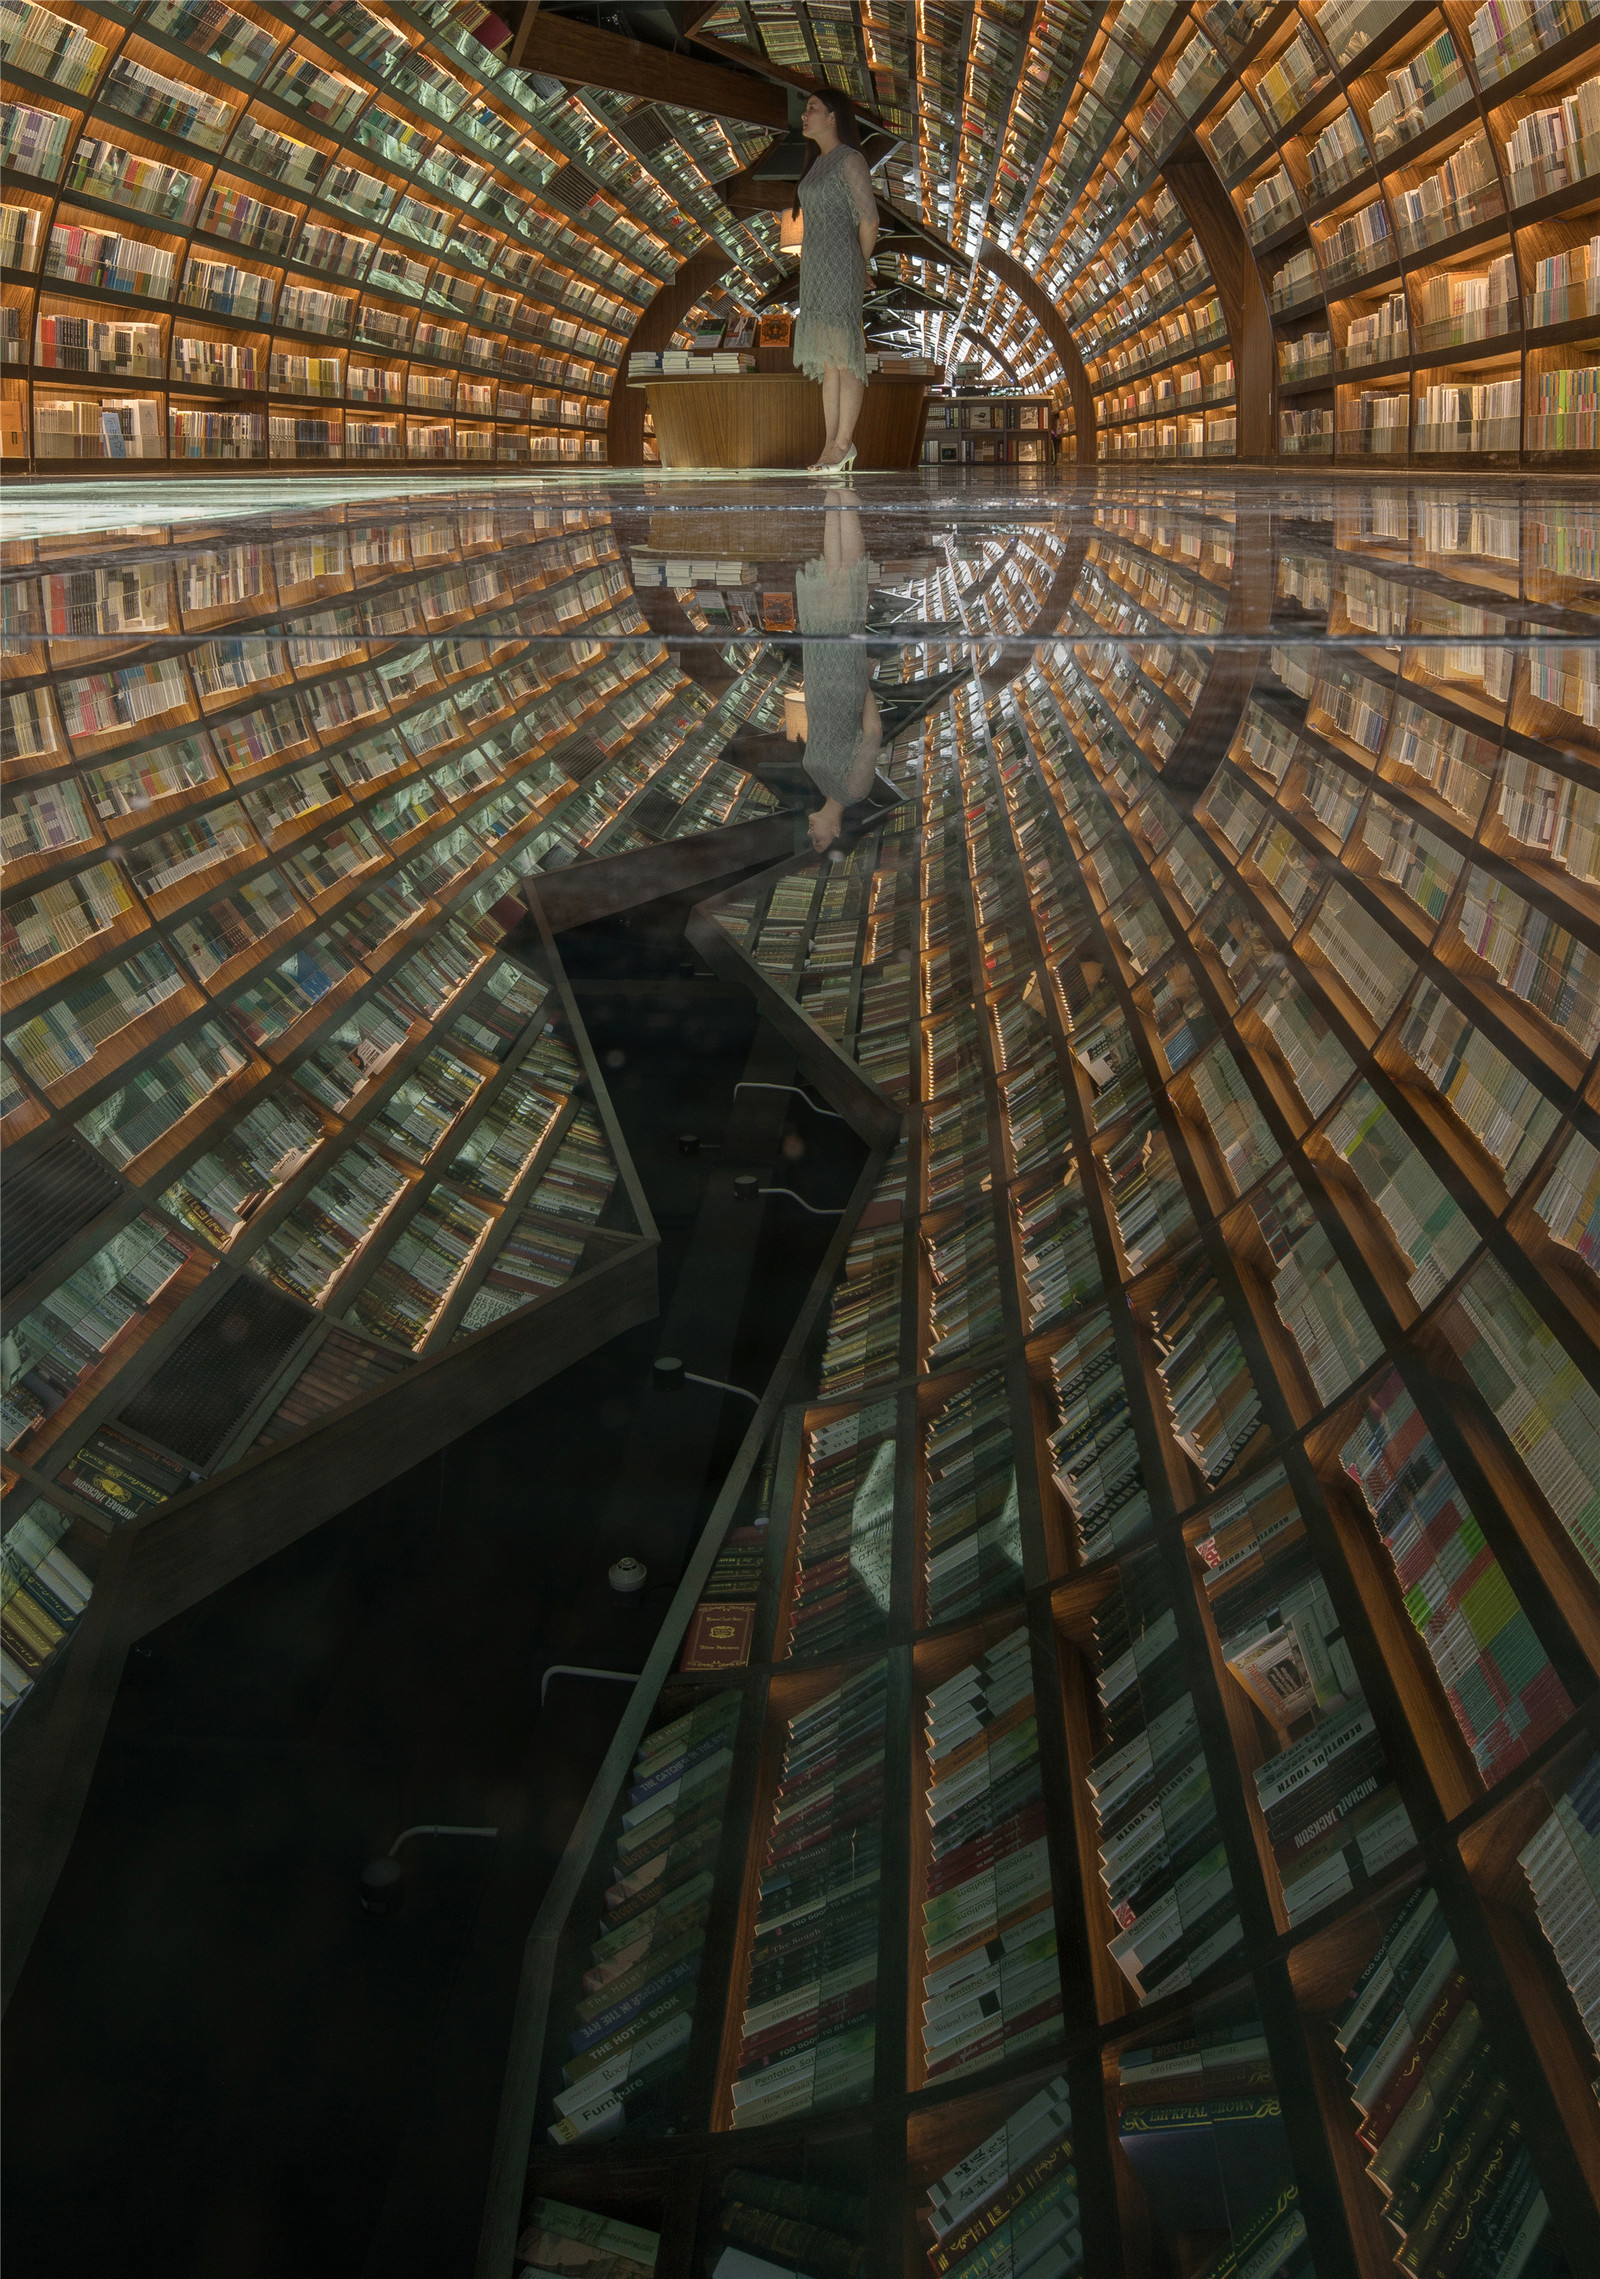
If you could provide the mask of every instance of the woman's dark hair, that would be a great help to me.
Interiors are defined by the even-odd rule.
[[[812,91],[813,96],[830,110],[834,119],[840,143],[857,149],[861,148],[859,132],[848,95],[828,87],[818,87]],[[799,180],[803,180],[821,154],[816,144],[808,141]],[[798,181],[791,212],[796,218],[801,212]]]

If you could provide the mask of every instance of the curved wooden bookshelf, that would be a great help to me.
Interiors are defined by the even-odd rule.
[[[724,262],[765,258],[726,216],[667,128],[644,158],[600,106],[506,67],[470,34],[476,11],[451,5],[342,13],[313,6],[210,11],[176,0],[95,10],[30,3],[17,17],[7,62],[6,231],[0,293],[4,457],[14,472],[120,471],[128,462],[207,468],[316,463],[344,467],[603,463],[611,391],[629,334],[676,264],[720,232]],[[746,130],[708,165],[734,167],[768,138]]]
[[[480,2271],[501,2278],[521,2190],[659,2232],[658,2274],[687,2273],[757,2205],[844,2237],[875,2271],[930,2269],[924,2195],[1007,2120],[1038,2109],[1070,2148],[1074,2252],[1098,2272],[1198,2267],[1252,2239],[1253,2207],[1184,2221],[1139,2142],[1140,2074],[1152,2051],[1246,2046],[1278,2116],[1252,2156],[1327,2270],[1382,2279],[1398,2242],[1336,2039],[1365,1971],[1419,1923],[1458,1972],[1532,2154],[1554,2241],[1580,2269],[1600,2176],[1589,2041],[1546,1859],[1595,1757],[1600,1594],[1579,1484],[1533,1452],[1524,1402],[1572,1447],[1600,1416],[1600,1313],[1575,1182],[1600,1156],[1593,1099],[1599,1031],[1565,1032],[1517,961],[1465,951],[1483,895],[1509,891],[1582,962],[1600,943],[1588,885],[1533,832],[1530,784],[1578,808],[1595,793],[1581,694],[1530,649],[1477,652],[1482,684],[1444,661],[1445,608],[1552,629],[1581,598],[1586,503],[1525,508],[1497,535],[1384,528],[1337,489],[1313,522],[1278,516],[1269,592],[1223,501],[1099,501],[1056,642],[1004,683],[968,683],[895,757],[908,808],[831,867],[800,857],[703,905],[695,938],[785,1025],[821,1098],[858,1120],[903,1099],[906,1126],[840,1259],[827,1322],[703,1542],[671,1630],[692,1652],[630,1729],[586,1816],[579,1905],[541,1918],[539,2032],[518,2045]],[[650,1730],[732,1694],[725,1787],[686,2037],[606,2132],[582,2097],[583,1975],[646,1806]],[[952,2069],[931,1941],[935,1807],[924,1738],[954,1685],[991,1691],[990,1763],[1037,1763],[1041,1848],[1021,1910],[1033,1943],[1000,1969],[1000,2024]],[[816,1719],[841,1686],[882,1738],[874,1925],[830,1952],[834,2006],[818,2025],[837,2093],[756,2092],[785,2008],[767,1890]],[[1172,1710],[1183,1687],[1223,1899],[1184,1918],[1146,1965],[1112,1907],[1127,1839],[1108,1804],[1108,1742]],[[1280,1558],[1349,1662],[1324,1708],[1288,1706],[1255,1676],[1235,1578]],[[1365,1723],[1366,1786],[1302,1858],[1287,1841],[1275,1785],[1313,1742],[1342,1749],[1352,1699]],[[1426,1486],[1437,1527],[1465,1531],[1533,1658],[1415,1569],[1409,1503]],[[1013,1482],[1014,1515],[982,1550],[942,1484],[973,1414]],[[859,1008],[912,950],[911,1055],[874,1042]],[[1502,1132],[1426,1042],[1442,1021],[1498,1100]],[[728,1633],[734,1666],[697,1669],[691,1641]],[[1368,649],[1347,637],[1380,598],[1389,613]],[[1089,1386],[1097,1461],[1073,1453]],[[1407,828],[1432,871],[1383,856]],[[993,1756],[1026,1715],[1022,1758]],[[841,1509],[853,1580],[836,1577]],[[1125,1695],[1128,1640],[1146,1656]]]

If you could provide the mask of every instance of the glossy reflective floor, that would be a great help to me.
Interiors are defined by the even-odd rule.
[[[580,1900],[547,1961],[501,2121],[500,2268],[539,2196],[660,2237],[662,2279],[802,2220],[898,2273],[1001,2197],[1052,2225],[1040,2270],[1377,2272],[1402,2236],[1462,2219],[1411,2157],[1423,2116],[1392,2084],[1468,2004],[1437,2099],[1493,2184],[1493,2271],[1578,2272],[1596,2175],[1592,1743],[1600,1613],[1600,517],[1584,487],[1521,480],[1305,480],[1155,469],[1094,480],[603,476],[382,494],[339,482],[32,490],[10,500],[4,559],[8,1235],[5,1364],[8,1733],[40,1837],[26,1906],[44,1909],[101,1730],[72,1680],[92,1628],[185,1566],[192,1600],[287,1540],[269,1506],[384,1400],[443,1442],[467,1380],[522,1390],[537,1341],[598,1340],[599,1293],[642,1271],[657,1234],[560,954],[563,936],[675,895],[694,946],[876,1156],[712,1579],[662,1620],[733,1643],[644,1698],[629,1808],[688,1751],[726,1779],[702,1801],[695,1869],[617,1894],[645,1858],[620,1816],[594,1823]],[[1168,2080],[1190,2151],[1147,2141]],[[772,1867],[795,1815],[814,1832],[781,1889]],[[989,2201],[962,2200],[961,2163],[982,2145]]]

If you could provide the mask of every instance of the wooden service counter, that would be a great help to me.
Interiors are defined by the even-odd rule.
[[[628,384],[645,389],[663,468],[806,468],[816,459],[825,441],[820,387],[798,374],[749,372],[734,376],[658,376]],[[868,384],[856,432],[858,470],[907,470],[918,464],[929,381],[922,377],[874,377]]]

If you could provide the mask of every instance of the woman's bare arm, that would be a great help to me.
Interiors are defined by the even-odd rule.
[[[870,264],[879,233],[876,197],[869,168],[860,152],[851,150],[844,161],[845,181],[857,216],[859,237],[864,261]]]

